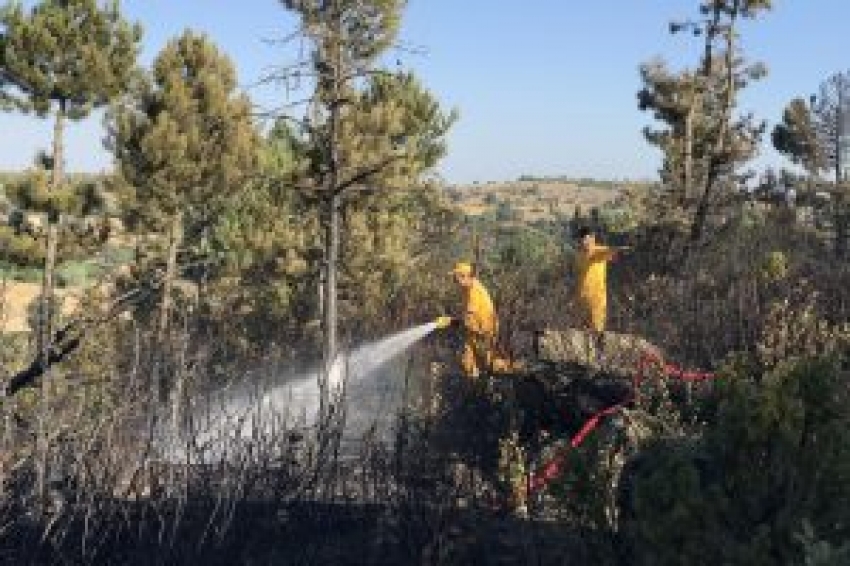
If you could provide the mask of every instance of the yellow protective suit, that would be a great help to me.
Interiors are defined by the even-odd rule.
[[[585,323],[591,329],[601,333],[605,330],[607,311],[607,289],[606,285],[607,265],[616,255],[616,251],[602,245],[595,245],[589,250],[580,250],[576,257],[576,267],[578,275],[577,293]]]
[[[462,321],[465,331],[464,346],[461,358],[461,366],[466,375],[474,378],[479,376],[482,370],[505,371],[509,368],[508,362],[496,354],[496,339],[498,331],[498,320],[492,300],[486,288],[476,279],[465,292],[464,300],[465,304]]]

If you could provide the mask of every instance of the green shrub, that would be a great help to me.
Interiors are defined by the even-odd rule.
[[[820,539],[814,531],[814,529],[809,521],[805,521],[801,532],[796,536],[802,548],[804,558],[803,563],[804,566],[845,566],[850,563],[850,541],[837,546]]]
[[[37,238],[29,234],[25,233],[18,234],[13,228],[6,226],[0,226],[0,248],[3,252],[3,260],[11,264],[22,267],[33,267],[40,266],[44,260],[44,255],[43,242]]]
[[[58,285],[64,287],[85,285],[91,282],[99,273],[99,268],[94,262],[86,261],[69,261],[59,267],[57,274],[57,281]]]
[[[780,564],[803,563],[806,552],[798,537],[807,523],[818,535],[818,545],[839,545],[850,538],[850,411],[846,369],[835,361],[817,360],[781,365],[756,379],[740,371],[724,375],[717,385],[717,413],[703,437],[687,445],[671,448],[660,442],[647,450],[632,478],[624,530],[637,564]]]
[[[29,283],[37,283],[42,281],[42,270],[37,267],[25,267],[17,266],[8,262],[0,262],[0,278],[8,279],[10,281],[15,281]]]

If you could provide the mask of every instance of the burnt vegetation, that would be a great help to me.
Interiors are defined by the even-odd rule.
[[[606,196],[587,210],[550,194],[530,221],[493,196],[494,214],[465,214],[459,188],[444,190],[435,172],[458,114],[441,106],[422,77],[380,65],[387,53],[411,54],[397,40],[405,2],[398,0],[282,1],[300,25],[285,41],[301,43],[304,59],[285,62],[264,78],[304,101],[259,119],[248,97],[237,88],[235,66],[209,37],[189,31],[169,42],[148,69],[136,63],[143,31],[110,2],[45,0],[0,10],[0,109],[54,120],[51,152],[36,157],[31,171],[2,174],[0,334],[0,563],[17,564],[846,564],[850,559],[850,271],[848,259],[850,96],[845,73],[826,79],[817,98],[792,100],[771,139],[807,172],[753,175],[751,163],[767,127],[754,115],[737,112],[739,91],[764,76],[764,65],[745,62],[739,25],[771,8],[769,0],[697,1],[697,20],[673,24],[671,32],[692,31],[704,53],[691,69],[674,70],[658,59],[642,66],[638,107],[656,120],[645,135],[664,155],[658,184],[603,184]],[[467,380],[456,368],[456,335],[432,333],[380,371],[395,400],[352,427],[358,408],[333,379],[339,354],[451,312],[457,300],[445,272],[459,258],[473,259],[499,310],[501,348],[520,363],[515,372]],[[632,246],[610,269],[609,324],[604,357],[596,357],[565,279],[575,255],[571,234],[589,225],[607,242]],[[107,108],[106,145],[115,157],[115,170],[102,175],[66,175],[62,168],[64,130],[96,108]],[[291,388],[313,382],[315,406],[296,400]],[[37,298],[24,310],[19,303],[27,286],[37,286]],[[553,180],[526,176],[517,186],[546,185]]]

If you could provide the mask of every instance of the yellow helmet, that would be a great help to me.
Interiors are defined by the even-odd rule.
[[[473,266],[469,263],[465,262],[457,262],[454,267],[450,273],[450,275],[459,275],[470,276],[474,274]]]

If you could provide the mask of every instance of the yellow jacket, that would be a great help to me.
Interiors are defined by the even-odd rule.
[[[606,301],[606,286],[607,264],[616,255],[616,251],[602,245],[596,245],[588,251],[579,250],[576,257],[576,265],[578,277],[577,295],[583,300],[594,303]]]
[[[497,318],[494,306],[490,296],[485,287],[476,278],[465,294],[465,303],[463,319],[463,323],[467,330],[475,334],[491,336],[495,336],[497,332],[498,326]]]

